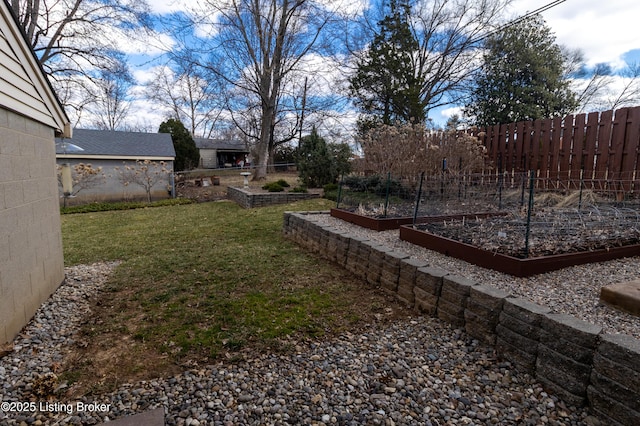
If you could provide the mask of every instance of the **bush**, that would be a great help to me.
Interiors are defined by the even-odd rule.
[[[277,181],[274,183],[278,184],[284,188],[286,188],[290,187],[290,184],[283,179],[281,179]]]
[[[387,184],[389,194],[403,198],[412,198],[412,190],[402,185],[400,181],[391,178],[387,183],[387,179],[383,179],[378,175],[365,176],[365,177],[353,175],[345,177],[344,181],[344,185],[348,187],[351,191],[371,193],[383,197],[387,194]]]
[[[362,177],[362,176],[353,175],[345,177],[344,181],[344,185],[353,191],[358,192],[375,192],[375,188],[379,187],[381,183],[379,175],[374,175]]]
[[[266,190],[269,192],[282,192],[286,189],[285,188],[277,182],[272,182],[266,184],[262,186],[262,189]]]
[[[424,126],[411,123],[399,125],[382,125],[369,129],[363,136],[360,141],[364,155],[364,159],[358,163],[359,172],[373,171],[383,176],[389,173],[399,178],[406,179],[416,179],[423,171],[428,176],[436,175],[442,171],[444,158],[448,160],[448,171],[456,173],[469,173],[481,170],[484,165],[486,149],[478,138],[462,132],[450,131],[432,132]]]
[[[324,193],[325,192],[337,191],[339,189],[339,185],[336,183],[330,183],[323,186]]]
[[[298,187],[294,187],[291,191],[291,192],[296,193],[308,193],[308,191],[306,187],[304,186],[300,186]]]
[[[106,202],[98,203],[92,203],[84,205],[62,207],[60,210],[61,214],[87,213],[96,212],[118,210],[127,210],[140,208],[168,206],[190,204],[194,203],[193,200],[182,198],[177,198],[175,199],[167,199],[149,203],[147,202],[116,202],[110,203]]]
[[[319,188],[326,184],[335,182],[340,175],[349,173],[350,169],[350,164],[351,150],[347,144],[329,144],[320,136],[315,128],[314,128],[311,134],[302,138],[298,150],[297,167],[301,181],[308,187]]]

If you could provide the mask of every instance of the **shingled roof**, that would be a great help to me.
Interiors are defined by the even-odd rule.
[[[80,129],[74,129],[72,139],[56,139],[56,153],[58,157],[71,158],[101,157],[117,159],[142,159],[173,160],[176,156],[171,136],[167,133],[149,133]],[[81,148],[82,151],[66,149],[61,142],[69,143]]]

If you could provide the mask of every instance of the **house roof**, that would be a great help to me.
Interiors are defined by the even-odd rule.
[[[211,139],[203,138],[194,138],[194,141],[198,149],[214,149],[218,151],[243,152],[249,153],[245,142],[238,140]]]
[[[6,108],[50,127],[55,131],[57,136],[71,137],[71,130],[70,121],[49,82],[13,11],[6,1],[2,0],[0,4],[0,72],[0,106]]]
[[[56,139],[56,157],[61,158],[92,158],[142,160],[146,159],[171,161],[176,156],[171,135],[167,133],[150,133],[96,130],[85,129],[74,129],[72,139]],[[82,149],[81,151],[74,147],[64,146],[63,143],[71,144]]]

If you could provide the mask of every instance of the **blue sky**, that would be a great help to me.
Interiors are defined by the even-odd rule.
[[[620,70],[627,62],[640,62],[640,33],[637,22],[640,17],[640,3],[636,0],[617,0],[613,1],[599,0],[567,0],[541,14],[556,36],[557,43],[572,48],[580,48],[584,53],[585,59],[588,66],[604,63],[611,65],[613,70]],[[515,0],[510,8],[510,15],[517,17],[538,9],[552,2],[552,0]],[[432,118],[437,122],[442,123],[453,112],[459,111],[454,105],[435,112]]]
[[[625,61],[640,62],[640,32],[637,28],[637,21],[640,16],[640,3],[636,0],[617,0],[613,1],[597,0],[566,0],[558,5],[542,13],[548,25],[556,35],[558,43],[573,48],[579,48],[583,50],[587,64],[591,66],[601,63],[608,63],[615,71],[624,66]],[[548,4],[553,0],[514,0],[509,10],[509,16],[516,18]],[[155,0],[149,4],[153,12],[160,15],[182,10],[189,0]],[[141,64],[158,52],[149,49],[149,45],[137,47],[130,45],[130,56],[134,63]],[[157,128],[163,117],[149,105],[141,103],[135,107],[139,114],[146,115],[145,120]],[[449,115],[457,111],[456,106],[452,105],[431,112],[430,117],[438,124],[444,124]],[[133,72],[141,82],[148,78],[149,65],[134,67]],[[363,2],[353,1],[348,3],[351,8],[361,7]],[[164,44],[168,45],[172,41],[164,35]],[[340,0],[323,0],[327,2],[336,2]]]

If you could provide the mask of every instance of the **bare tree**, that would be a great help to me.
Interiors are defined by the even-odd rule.
[[[118,167],[114,168],[120,173],[119,179],[124,186],[132,184],[142,187],[145,191],[148,202],[151,202],[151,193],[153,188],[158,184],[167,180],[168,176],[172,171],[167,168],[167,164],[163,161],[158,162],[149,160],[136,160],[135,166],[125,164],[121,169]]]
[[[600,63],[592,67],[588,67],[585,62],[584,53],[581,49],[570,49],[566,47],[562,47],[565,58],[565,78],[573,81],[572,85],[578,101],[577,111],[589,111],[615,109],[623,107],[633,106],[640,102],[640,63],[634,62],[627,62],[623,68],[618,70],[613,69],[610,64]]]
[[[478,43],[502,22],[506,7],[512,0],[421,0],[415,6],[413,29],[416,38],[420,45],[416,60],[416,71],[423,82],[421,94],[426,111],[445,105],[460,101],[467,94],[462,90],[479,65],[477,53]]]
[[[578,106],[578,111],[582,111],[595,104],[599,98],[611,83],[611,70],[609,66],[605,64],[597,64],[590,76],[586,81],[586,85],[581,88],[577,88],[576,90]],[[581,82],[585,80],[579,78],[573,82]]]
[[[310,0],[229,0],[222,2],[215,0],[206,0],[204,9],[192,11],[194,19],[202,29],[207,24],[214,29],[209,59],[205,65],[237,92],[249,95],[243,101],[236,104],[238,97],[230,97],[228,106],[231,111],[242,111],[245,116],[234,118],[235,122],[253,121],[257,111],[257,137],[254,151],[256,168],[253,179],[266,179],[269,152],[273,149],[280,118],[279,114],[286,105],[282,90],[288,76],[298,69],[302,59],[318,46],[321,33],[328,20],[327,9]],[[206,16],[212,16],[213,20],[205,21]]]
[[[130,39],[143,37],[148,26],[147,14],[148,8],[146,0],[11,0],[11,6],[17,16],[38,59],[44,70],[49,76],[58,93],[62,93],[61,99],[66,106],[75,107],[84,106],[91,97],[86,95],[86,90],[91,85],[81,81],[83,76],[95,75],[95,70],[108,70],[115,69],[119,59],[113,55],[118,49],[117,41],[124,33]]]
[[[92,114],[95,126],[100,129],[107,130],[117,130],[123,126],[129,110],[131,99],[129,91],[133,84],[133,79],[123,61],[115,69],[109,70],[101,70],[99,78],[93,79],[95,88],[94,93],[94,102],[88,106]]]
[[[574,90],[578,96],[579,104],[578,111],[586,111],[607,110],[636,105],[640,100],[640,63],[627,63],[626,67],[619,71],[614,71],[608,64],[598,64],[592,69],[584,69],[573,76]]]
[[[418,0],[410,9],[409,21],[413,35],[420,46],[413,55],[413,68],[417,78],[421,82],[420,97],[427,116],[430,110],[444,105],[461,103],[467,95],[468,83],[480,65],[480,42],[493,31],[505,22],[505,10],[512,0]],[[358,30],[350,33],[351,37],[346,44],[355,59],[360,59],[367,53],[368,44],[376,30],[377,24],[387,12],[385,2],[369,9],[358,21]]]
[[[198,66],[191,60],[185,60],[179,57],[175,57],[172,63],[174,69],[167,67],[159,67],[155,76],[146,87],[146,95],[156,103],[164,106],[171,111],[173,116],[183,122],[192,135],[208,138],[212,136],[221,117],[224,106],[223,86],[215,75]]]
[[[640,100],[640,63],[627,63],[626,67],[619,75],[618,83],[620,83],[618,88],[612,90],[612,95],[608,95],[608,109],[614,109],[636,105]]]

